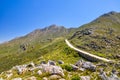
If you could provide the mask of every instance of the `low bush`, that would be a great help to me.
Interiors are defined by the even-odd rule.
[[[68,71],[73,71],[73,70],[72,66],[65,64],[67,65],[62,65],[62,68]]]

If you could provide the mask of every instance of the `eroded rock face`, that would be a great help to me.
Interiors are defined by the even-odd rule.
[[[83,36],[93,34],[93,29],[91,28],[86,28],[86,29],[79,31],[78,31],[72,35],[74,36],[71,37],[71,39],[77,36],[79,37],[77,38],[81,38]]]

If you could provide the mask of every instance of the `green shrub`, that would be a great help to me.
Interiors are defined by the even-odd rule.
[[[71,80],[80,80],[80,77],[78,75],[74,75]]]
[[[68,65],[62,65],[62,68],[68,71],[73,71],[73,70],[72,66]]]

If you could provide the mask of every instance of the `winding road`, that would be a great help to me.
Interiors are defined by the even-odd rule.
[[[95,61],[100,60],[98,61],[110,62],[114,62],[112,60],[108,60],[108,59],[97,56],[89,53],[85,51],[79,49],[75,47],[66,39],[65,40],[66,44],[71,48],[74,49],[74,50],[79,52],[81,56],[85,57],[87,60],[88,58],[94,60]]]

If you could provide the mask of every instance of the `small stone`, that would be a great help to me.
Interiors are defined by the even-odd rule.
[[[33,77],[30,77],[24,80],[37,80],[35,76],[31,76]]]
[[[119,56],[117,53],[116,58],[120,58],[120,54]]]
[[[75,69],[75,71],[79,69],[80,68],[72,64],[71,65],[73,69],[74,71]]]
[[[46,61],[41,61],[40,64],[46,64]]]
[[[86,70],[84,68],[80,68],[77,70],[84,71]]]
[[[81,80],[90,80],[90,76],[80,76]]]
[[[75,65],[76,66],[81,67],[84,61],[83,60],[79,60]]]
[[[60,64],[64,64],[64,63],[62,60],[58,60],[59,65]]]
[[[26,66],[28,67],[35,67],[35,65],[32,61],[31,63]]]
[[[56,65],[56,63],[54,61],[50,60],[48,62],[49,65]]]
[[[12,77],[13,73],[8,73],[6,74],[7,78],[8,78]]]
[[[51,75],[49,78],[49,80],[57,80],[61,78],[59,75]]]
[[[43,80],[49,80],[45,77],[43,77]]]
[[[40,75],[42,75],[42,71],[40,70],[38,70],[37,74]]]

